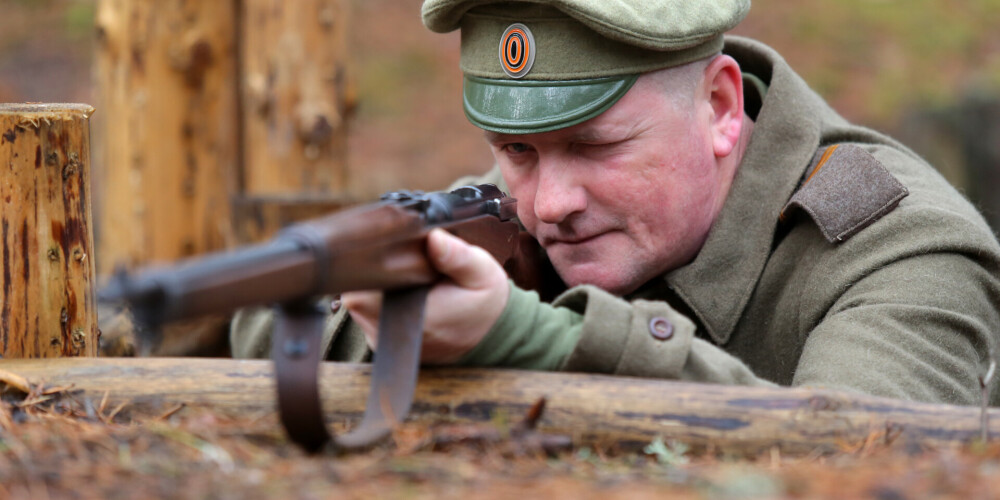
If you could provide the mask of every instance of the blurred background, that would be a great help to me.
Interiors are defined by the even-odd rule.
[[[373,199],[389,189],[442,189],[459,176],[487,171],[493,161],[480,131],[467,122],[462,112],[458,33],[434,34],[422,27],[417,0],[0,0],[0,102],[83,102],[96,106],[91,125],[95,258],[98,277],[107,277],[112,269],[173,260],[261,240],[288,223]],[[984,212],[996,229],[1000,223],[1000,115],[1000,0],[852,0],[826,1],[754,0],[750,15],[734,32],[761,40],[778,50],[808,83],[848,119],[893,135],[928,159]],[[193,344],[162,347],[157,354],[217,353],[228,319],[217,316],[197,325],[177,326]],[[103,355],[131,352],[130,328],[117,313],[100,312]]]
[[[985,210],[994,211],[978,177],[990,177],[1000,153],[997,97],[1000,92],[1000,0],[844,0],[833,2],[773,0],[754,0],[750,15],[734,32],[759,39],[776,48],[820,94],[847,118],[894,135],[930,159],[957,186],[974,198]],[[466,122],[461,110],[457,34],[433,34],[421,26],[418,0],[345,0],[347,43],[346,59],[350,112],[341,126],[347,130],[345,191],[354,199],[367,200],[386,190],[401,188],[439,189],[460,174],[484,171],[492,162],[478,131]],[[0,101],[83,102],[98,106],[96,117],[107,120],[95,95],[95,21],[99,0],[3,0],[0,15]],[[103,130],[94,129],[96,142]],[[187,2],[170,0],[179,7]]]

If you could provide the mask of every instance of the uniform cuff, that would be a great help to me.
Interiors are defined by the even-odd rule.
[[[628,302],[593,286],[582,286],[572,289],[558,298],[554,304],[584,312],[581,336],[573,352],[567,357],[562,369],[569,371],[580,371],[675,379],[679,379],[690,352],[695,329],[694,323],[665,303],[640,300]]]

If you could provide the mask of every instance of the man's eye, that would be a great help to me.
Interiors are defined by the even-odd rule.
[[[524,143],[509,143],[504,146],[507,152],[516,154],[525,152],[529,150],[529,146]]]

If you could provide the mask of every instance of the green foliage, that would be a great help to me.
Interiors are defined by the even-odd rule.
[[[92,35],[94,29],[95,9],[95,2],[92,0],[77,0],[72,2],[66,7],[63,19],[67,35],[70,38],[78,40],[88,38]]]

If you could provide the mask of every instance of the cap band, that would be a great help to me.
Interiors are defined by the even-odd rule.
[[[573,18],[562,16],[524,18],[507,15],[481,14],[471,10],[462,19],[461,68],[466,75],[497,79],[509,77],[497,55],[497,45],[506,39],[505,32],[516,22],[527,27],[533,35],[533,45],[530,49],[534,60],[529,73],[520,75],[522,80],[572,80],[636,74],[684,64],[721,52],[724,38],[719,34],[687,48],[670,51],[651,50],[605,38]]]

